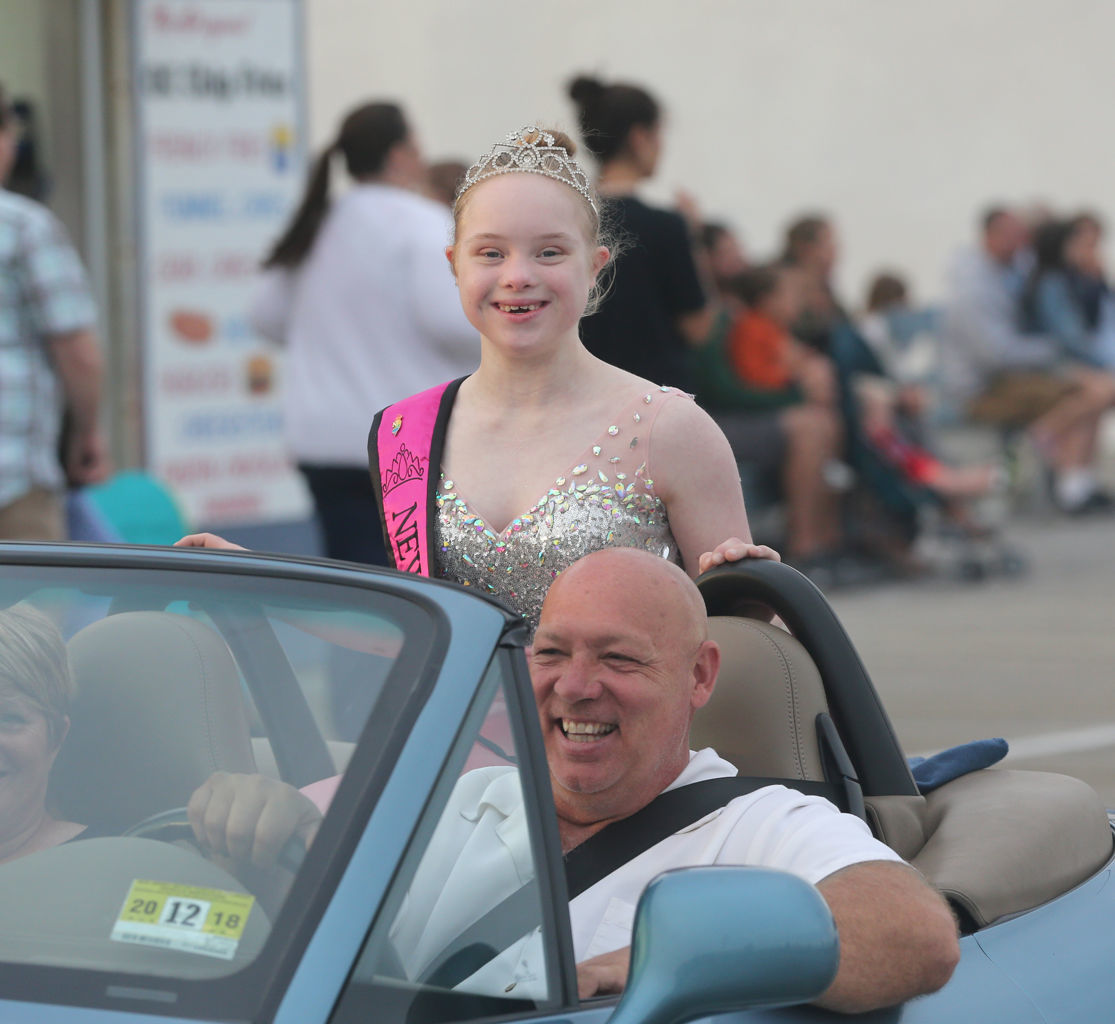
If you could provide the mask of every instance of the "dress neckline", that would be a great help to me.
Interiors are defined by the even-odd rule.
[[[514,530],[517,523],[521,526],[523,518],[532,515],[547,500],[554,488],[564,487],[587,472],[590,457],[599,457],[606,443],[615,442],[620,435],[631,430],[631,418],[640,416],[639,408],[650,403],[650,398],[656,393],[663,397],[672,392],[672,388],[652,385],[637,392],[633,399],[620,409],[619,414],[612,418],[608,426],[585,448],[565,472],[558,474],[547,488],[528,509],[513,517],[502,529],[497,531],[491,525],[491,521],[472,504],[457,485],[456,480],[441,471],[441,482],[438,488],[439,495],[451,498],[456,501],[497,537],[504,537]],[[640,437],[637,433],[631,433],[633,440],[620,442],[633,448]],[[634,477],[645,463],[639,461],[638,468],[628,477]],[[613,456],[611,461],[618,465],[620,459]]]

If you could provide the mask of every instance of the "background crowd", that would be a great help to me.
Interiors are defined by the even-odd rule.
[[[1114,503],[1101,485],[1102,417],[1115,400],[1115,308],[1102,263],[1103,223],[1093,213],[989,204],[974,226],[975,237],[950,267],[948,290],[936,307],[919,306],[900,272],[879,273],[861,298],[838,295],[839,228],[825,213],[787,210],[784,240],[776,252],[752,252],[744,243],[748,227],[723,224],[693,196],[679,193],[673,210],[652,205],[640,193],[656,171],[665,138],[662,103],[642,86],[578,75],[567,86],[586,150],[592,158],[614,256],[603,302],[580,326],[590,352],[651,381],[692,392],[725,433],[739,466],[755,536],[827,587],[931,570],[918,543],[929,531],[962,545],[998,538],[1002,523],[987,511],[1000,508],[1021,457],[1038,466],[1049,506],[1066,515],[1103,515]],[[480,356],[476,334],[462,314],[442,252],[453,224],[448,207],[466,163],[456,158],[429,164],[399,105],[377,101],[354,108],[314,165],[300,208],[270,253],[260,255],[264,272],[250,311],[257,332],[288,349],[286,418],[291,454],[308,483],[329,556],[383,563],[365,456],[371,414],[401,397],[474,369]],[[57,513],[24,515],[64,485],[95,482],[108,473],[94,392],[99,383],[87,286],[62,230],[41,204],[47,179],[40,170],[26,189],[27,134],[0,97],[0,180],[10,174],[0,209],[9,240],[33,228],[42,251],[9,246],[0,269],[5,296],[0,342],[36,386],[19,439],[4,436],[0,522],[5,537],[58,537]],[[958,462],[945,456],[947,438],[969,428],[991,437],[990,458]],[[331,178],[342,161],[351,181],[344,195],[331,199]],[[67,474],[59,473],[55,456],[61,437]],[[72,371],[66,353],[76,349],[84,364]],[[70,411],[69,434],[61,434],[61,407]],[[17,389],[6,369],[0,394]],[[39,273],[32,289],[16,284]]]

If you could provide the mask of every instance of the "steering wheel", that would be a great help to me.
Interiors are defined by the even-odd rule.
[[[187,807],[178,807],[150,815],[122,832],[122,837],[149,838],[167,842],[188,841],[202,851],[188,818]],[[298,872],[306,856],[306,849],[297,837],[293,836],[282,846],[277,859],[277,864],[293,874]]]

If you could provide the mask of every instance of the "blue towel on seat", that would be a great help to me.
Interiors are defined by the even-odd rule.
[[[912,774],[920,792],[926,794],[952,780],[970,772],[988,767],[1000,761],[1008,751],[1008,742],[1002,738],[990,738],[962,744],[938,753],[928,758],[912,757],[908,759]]]

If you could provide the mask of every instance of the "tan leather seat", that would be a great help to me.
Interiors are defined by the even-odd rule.
[[[111,615],[77,632],[67,644],[77,692],[71,711],[71,727],[51,774],[51,796],[63,817],[98,829],[117,833],[154,813],[185,805],[194,789],[217,769],[245,772],[255,771],[244,697],[236,664],[223,639],[208,625],[180,614],[146,611]]]
[[[696,713],[691,732],[691,744],[696,750],[709,745],[736,766],[741,775],[823,782],[824,775],[817,734],[817,715],[829,711],[820,675],[802,644],[784,630],[757,620],[727,616],[712,616],[709,620],[710,638],[717,642],[722,652],[720,675],[711,701]]]
[[[991,768],[963,775],[925,796],[888,796],[867,798],[868,817],[877,835],[925,875],[953,904],[966,930],[974,930],[1045,903],[1083,882],[1111,858],[1113,850],[1111,827],[1102,800],[1089,785],[1073,777],[1052,773]]]
[[[925,875],[951,902],[968,930],[975,930],[1053,899],[1089,877],[1112,857],[1112,833],[1102,801],[1087,784],[1067,776],[1037,772],[988,769],[967,774],[926,795],[874,795],[866,798],[867,817],[875,834]],[[816,720],[829,709],[820,675],[803,645],[782,629],[747,618],[710,617],[710,635],[722,648],[721,673],[711,701],[693,717],[692,747],[712,746],[745,776],[820,782],[824,777]]]

